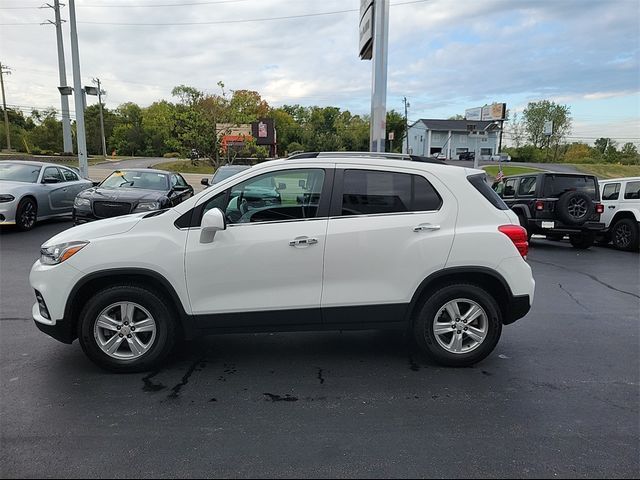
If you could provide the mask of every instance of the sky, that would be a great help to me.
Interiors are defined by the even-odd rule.
[[[446,118],[470,108],[505,101],[511,114],[523,111],[528,102],[547,99],[570,106],[574,124],[569,140],[591,143],[600,135],[640,145],[640,0],[390,0],[387,110],[404,111],[403,96],[409,100],[409,122],[424,118]],[[226,90],[250,89],[258,91],[273,107],[285,104],[336,106],[358,114],[370,114],[372,63],[358,58],[359,0],[75,0],[83,86],[98,76],[107,94],[104,100],[109,109],[130,100],[144,106],[160,99],[171,99],[171,88],[182,83],[210,93],[219,93],[218,81],[224,82]],[[45,0],[0,0],[0,61],[13,70],[4,80],[8,104],[29,113],[32,108],[60,107],[55,26],[43,23],[54,18],[51,8],[39,8]],[[69,22],[62,24],[68,83],[72,84]],[[62,18],[69,20],[69,7],[63,7]]]

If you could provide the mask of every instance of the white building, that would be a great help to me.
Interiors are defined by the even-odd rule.
[[[448,159],[457,159],[460,153],[471,151],[475,152],[477,158],[488,157],[498,153],[499,129],[486,129],[495,122],[487,121],[422,119],[409,126],[408,132],[408,145],[409,149],[407,153],[407,140],[403,138],[403,153],[425,156],[431,156],[440,153],[444,153]],[[469,128],[474,128],[482,135],[469,135]]]

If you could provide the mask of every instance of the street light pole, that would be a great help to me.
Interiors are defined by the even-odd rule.
[[[54,0],[54,5],[46,4],[42,8],[47,7],[54,9],[55,22],[47,21],[48,24],[54,24],[56,28],[56,35],[58,55],[59,73],[59,80],[60,86],[64,89],[67,85],[65,60],[64,51],[62,31],[62,22],[60,12],[61,5],[59,0]],[[63,139],[63,152],[68,153],[73,152],[72,138],[68,99],[66,95],[61,92],[61,108]]]
[[[77,147],[80,173],[82,177],[88,177],[88,161],[86,147],[86,138],[84,118],[84,105],[83,92],[80,73],[80,66],[75,9],[75,0],[69,0],[69,15],[71,35],[71,44],[74,88],[75,108],[76,119],[77,135]]]
[[[107,155],[106,150],[106,143],[104,125],[103,113],[102,102],[101,97],[103,92],[101,88],[101,83],[99,78],[96,78],[92,81],[97,84],[99,107],[100,121],[101,131],[102,149],[105,160]]]
[[[9,68],[1,63],[0,64],[0,85],[2,93],[3,109],[6,134],[7,144],[7,148],[10,152],[11,148],[11,141],[10,136],[8,115],[7,111],[5,94],[3,76],[5,74],[9,75],[11,73]]]
[[[408,107],[410,107],[410,105],[406,97],[403,97],[404,106],[405,120],[405,124],[406,146],[406,151],[405,153],[409,154],[409,143],[408,122]]]

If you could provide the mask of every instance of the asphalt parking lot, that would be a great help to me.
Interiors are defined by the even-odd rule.
[[[117,375],[106,373],[88,361],[77,344],[66,346],[37,331],[29,315],[34,298],[27,281],[29,269],[45,239],[72,225],[67,221],[47,222],[24,234],[7,228],[0,231],[0,476],[5,477],[604,477],[638,477],[640,473],[640,255],[601,247],[579,252],[567,244],[535,239],[529,257],[537,283],[535,306],[527,317],[506,328],[495,352],[475,368],[451,369],[432,365],[413,350],[401,334],[385,332],[234,335],[203,338],[184,346],[163,369],[145,374]]]

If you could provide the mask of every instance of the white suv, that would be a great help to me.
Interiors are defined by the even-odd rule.
[[[470,365],[485,358],[497,344],[503,327],[528,313],[534,295],[534,281],[526,257],[528,247],[526,231],[519,226],[517,217],[487,185],[483,171],[414,161],[400,155],[347,154],[343,152],[304,155],[262,163],[209,188],[174,208],[113,218],[71,228],[46,241],[31,271],[30,282],[38,298],[31,311],[39,329],[67,344],[78,338],[86,354],[97,364],[115,371],[139,371],[152,368],[165,358],[176,341],[213,333],[408,328],[424,351],[441,364],[456,366]]]
[[[604,243],[612,242],[615,248],[622,250],[637,251],[640,247],[640,177],[627,177],[600,181],[601,201],[604,206],[604,210],[600,220],[605,223],[605,231],[602,239]]]

